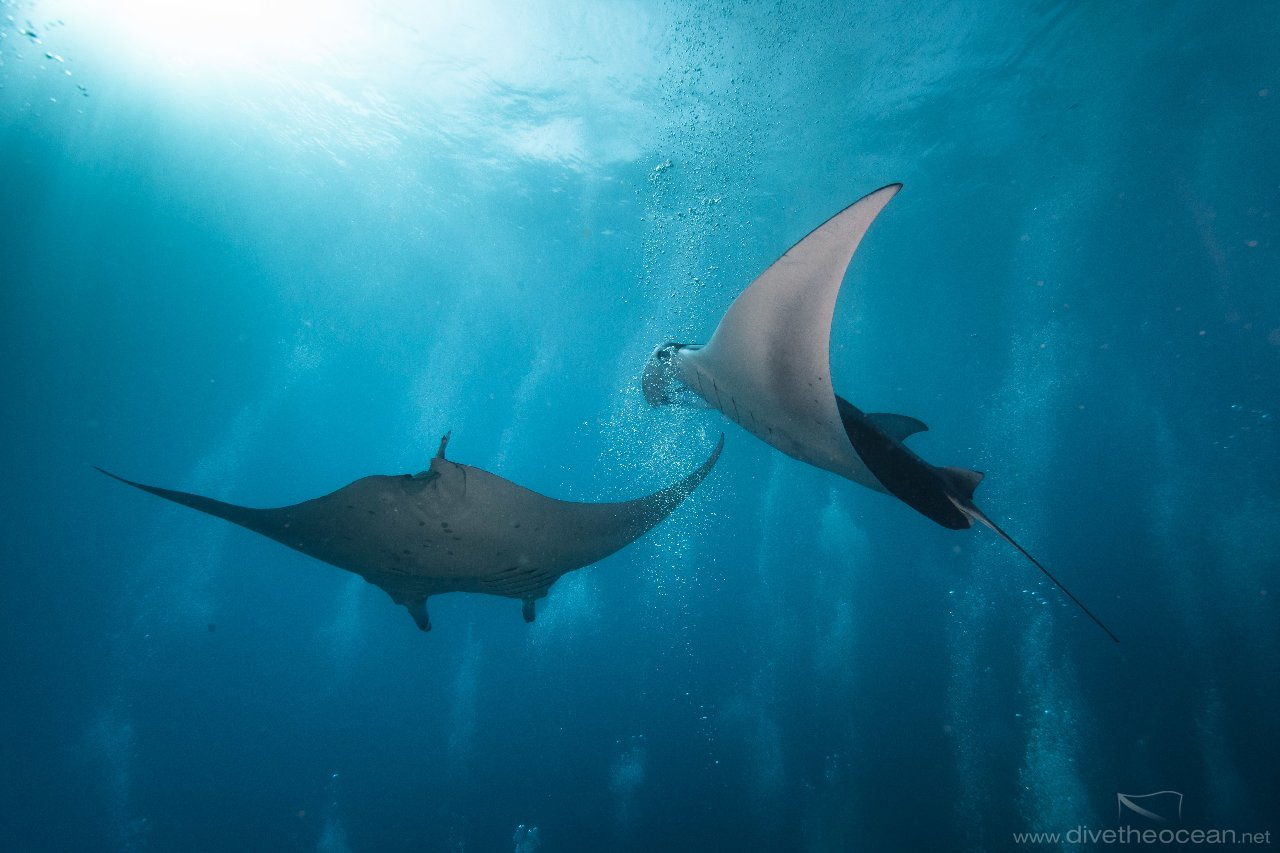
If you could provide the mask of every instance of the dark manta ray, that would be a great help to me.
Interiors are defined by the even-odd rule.
[[[103,471],[106,475],[153,494],[240,525],[308,555],[357,574],[387,592],[395,603],[405,605],[421,630],[431,630],[425,602],[429,596],[449,592],[477,592],[522,599],[525,622],[534,621],[534,605],[560,576],[598,561],[629,544],[658,524],[688,497],[710,472],[723,448],[723,437],[703,465],[677,482],[646,497],[615,503],[579,503],[548,498],[486,471],[445,459],[446,433],[428,470],[415,475],[377,475],[365,477],[327,495],[287,507],[260,509],[242,507],[193,494],[136,483]]]
[[[707,345],[668,343],[658,347],[645,368],[642,380],[645,397],[653,406],[690,402],[690,391],[758,437],[791,456],[897,498],[944,527],[963,530],[978,520],[1017,549],[1116,641],[1115,635],[1025,550],[976,507],[972,496],[983,474],[962,468],[933,466],[903,444],[910,435],[928,429],[922,422],[904,415],[865,413],[835,394],[830,376],[829,345],[834,307],[846,269],[867,228],[902,185],[894,183],[865,196],[810,233],[756,278],[729,308]]]

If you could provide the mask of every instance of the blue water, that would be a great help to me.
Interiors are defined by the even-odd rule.
[[[4,595],[0,596],[0,848],[11,850],[511,851],[693,850],[846,851],[1090,849],[1090,845],[1016,843],[1015,831],[1205,828],[1280,834],[1280,617],[1280,11],[1273,2],[720,4],[486,2],[452,13],[389,0],[314,4],[275,18],[243,3],[207,4],[191,23],[163,4],[1,1],[0,6],[0,331]],[[831,340],[836,389],[865,411],[906,412],[932,427],[911,443],[930,462],[986,470],[978,504],[1071,587],[1122,638],[1118,647],[989,530],[944,531],[899,503],[781,455],[712,412],[647,408],[637,378],[655,344],[705,340],[736,293],[798,238],[859,196],[893,180],[906,184],[863,241],[844,286]],[[421,471],[448,429],[451,457],[560,498],[610,501],[649,492],[694,467],[724,429],[727,449],[709,480],[662,526],[618,554],[560,580],[528,626],[516,600],[456,594],[433,599],[430,635],[364,581],[229,525],[121,487],[89,467],[249,505],[282,505],[324,493],[365,474]],[[1117,795],[1180,792],[1183,814],[1164,825],[1118,808]]]

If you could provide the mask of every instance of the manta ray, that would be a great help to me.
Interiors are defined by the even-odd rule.
[[[657,347],[642,373],[642,390],[650,405],[684,404],[713,407],[759,438],[788,455],[876,491],[892,495],[935,522],[950,529],[968,529],[977,520],[1010,544],[1056,585],[1117,643],[1117,637],[1043,566],[976,506],[972,497],[984,474],[959,467],[937,467],[925,461],[904,443],[908,437],[928,429],[920,420],[901,414],[865,413],[835,393],[830,374],[829,346],[835,303],[847,268],[859,244],[874,219],[901,188],[896,182],[866,195],[812,231],[764,271],[734,300],[705,346],[668,342]]]
[[[445,434],[427,470],[417,474],[367,476],[322,497],[279,508],[248,508],[189,493],[146,485],[97,469],[115,479],[163,498],[237,524],[315,558],[354,573],[387,592],[395,603],[405,607],[423,632],[432,629],[425,603],[430,596],[448,592],[475,592],[521,599],[526,623],[535,620],[535,604],[562,575],[602,560],[645,534],[678,507],[709,474],[723,449],[723,436],[703,465],[669,486],[642,498],[612,503],[569,502],[545,496],[481,469],[451,461],[444,456],[450,435]]]

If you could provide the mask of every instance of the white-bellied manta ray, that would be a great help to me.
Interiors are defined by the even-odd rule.
[[[723,436],[703,465],[669,486],[642,498],[612,503],[569,502],[544,496],[486,471],[445,459],[449,434],[444,435],[428,470],[417,474],[366,476],[328,495],[281,508],[246,508],[198,495],[141,484],[100,469],[102,473],[147,492],[240,525],[315,558],[354,573],[387,592],[395,603],[405,606],[423,632],[432,629],[425,604],[429,596],[449,592],[476,592],[521,599],[525,622],[533,622],[536,603],[560,576],[608,557],[655,527],[688,497],[713,468],[723,447]]]
[[[972,495],[984,475],[964,468],[935,466],[921,459],[903,441],[928,427],[913,417],[895,414],[865,413],[835,393],[830,375],[829,345],[835,304],[847,268],[865,232],[902,185],[894,183],[877,190],[855,202],[807,235],[764,271],[735,299],[705,346],[670,342],[658,346],[644,370],[641,381],[646,400],[653,406],[677,403],[703,405],[690,399],[690,391],[764,441],[791,456],[897,498],[945,528],[966,529],[978,520],[1014,547],[1052,581],[1117,643],[1116,636],[1042,565],[975,506]]]

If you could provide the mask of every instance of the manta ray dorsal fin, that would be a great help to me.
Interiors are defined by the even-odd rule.
[[[830,375],[829,349],[834,305],[847,268],[868,227],[902,185],[893,183],[866,196],[840,212],[806,236],[756,278],[729,308],[709,342],[697,355],[711,376],[738,395],[737,408],[749,407],[757,420],[789,434],[796,444],[804,447],[809,461],[839,472],[854,464],[854,453],[841,422]]]
[[[917,419],[904,415],[889,413],[869,413],[865,417],[874,424],[878,429],[900,442],[914,434],[928,430],[927,425]]]
[[[972,500],[974,492],[984,477],[984,473],[959,467],[948,466],[941,469],[943,473],[960,495],[967,499]]]

